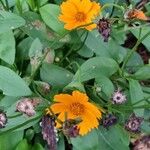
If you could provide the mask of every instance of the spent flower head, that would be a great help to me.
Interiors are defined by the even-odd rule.
[[[104,40],[104,42],[108,42],[109,37],[111,32],[111,26],[109,20],[105,18],[103,18],[99,20],[97,24],[97,27],[99,32],[102,36]]]
[[[125,125],[125,129],[131,132],[135,133],[139,133],[140,131],[140,126],[143,120],[143,118],[139,117],[137,117],[134,113],[132,114],[131,114],[129,118],[126,122]]]
[[[126,95],[124,95],[119,89],[115,92],[114,93],[112,99],[112,103],[115,104],[121,104],[125,103],[127,99],[126,100]]]
[[[48,146],[50,150],[57,150],[57,131],[55,127],[55,119],[51,116],[46,115],[44,116],[43,116],[41,124],[42,130],[43,139],[47,141]]]
[[[20,100],[19,101],[16,106],[16,111],[18,111],[25,114],[30,117],[36,114],[35,107],[36,106],[40,103],[39,99],[35,98],[32,99],[28,98],[23,98]]]
[[[103,118],[102,123],[102,125],[106,128],[108,128],[113,125],[116,124],[118,119],[117,118],[117,117],[112,114],[108,114]]]
[[[150,135],[146,135],[142,137],[134,142],[133,146],[133,150],[150,150]]]

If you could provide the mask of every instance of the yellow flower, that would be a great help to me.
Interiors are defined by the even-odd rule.
[[[93,23],[93,24],[86,26],[83,25],[86,25],[92,23],[92,22],[97,16],[100,11],[100,6],[99,4],[95,2],[91,2],[90,0],[67,0],[67,1],[62,3],[60,7],[61,9],[61,15],[59,16],[59,20],[65,23],[64,29],[71,30],[81,26],[84,26],[83,28],[86,28],[87,30],[91,30],[95,28],[96,26],[97,25]]]
[[[85,135],[86,134],[94,128],[98,128],[99,123],[98,119],[101,119],[102,117],[102,112],[103,110],[98,108],[93,104],[89,102],[88,101],[88,96],[85,94],[78,91],[73,91],[72,95],[67,94],[63,94],[55,95],[54,100],[54,101],[58,103],[55,103],[50,107],[52,111],[56,114],[59,114],[57,118],[63,122],[65,121],[65,113],[67,113],[67,119],[72,119],[81,118],[82,121],[77,125],[79,130],[79,134],[81,135]],[[47,108],[47,114],[51,114],[49,110]],[[59,123],[57,123],[57,127],[60,127]]]

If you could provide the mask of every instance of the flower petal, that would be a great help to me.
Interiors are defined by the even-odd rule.
[[[56,102],[60,102],[66,104],[67,104],[73,101],[73,99],[71,95],[67,94],[59,94],[54,96],[54,101]]]
[[[84,93],[78,92],[80,91],[73,91],[72,94],[74,100],[78,102],[82,102],[80,103],[84,102],[87,102],[88,100],[88,96]]]

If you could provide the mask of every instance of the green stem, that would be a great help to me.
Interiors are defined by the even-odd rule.
[[[122,73],[124,69],[129,60],[134,52],[134,50],[135,52],[137,48],[144,39],[150,35],[150,30],[149,32],[142,37],[142,38],[137,41],[135,45],[132,49],[132,50],[128,52],[125,58],[125,62],[124,60],[122,67],[121,66]],[[141,32],[140,33],[141,35]]]
[[[6,7],[8,11],[9,9],[9,5],[8,0],[5,0],[6,4]]]
[[[3,1],[1,0],[0,1],[4,9],[7,11],[7,10],[6,6],[5,6]]]
[[[65,56],[64,56],[60,62],[60,64],[73,52],[73,48],[74,44]],[[88,34],[87,34],[83,42],[84,43],[86,41],[87,37]],[[81,38],[83,36],[85,32],[84,31],[81,35]],[[79,48],[76,50],[74,51],[77,51],[79,50]],[[77,41],[75,43],[79,41],[77,39]],[[87,33],[88,33],[88,32],[87,31]]]

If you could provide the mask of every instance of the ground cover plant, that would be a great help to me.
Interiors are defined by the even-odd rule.
[[[150,150],[150,4],[149,0],[44,0],[0,0],[0,150],[104,150]]]

